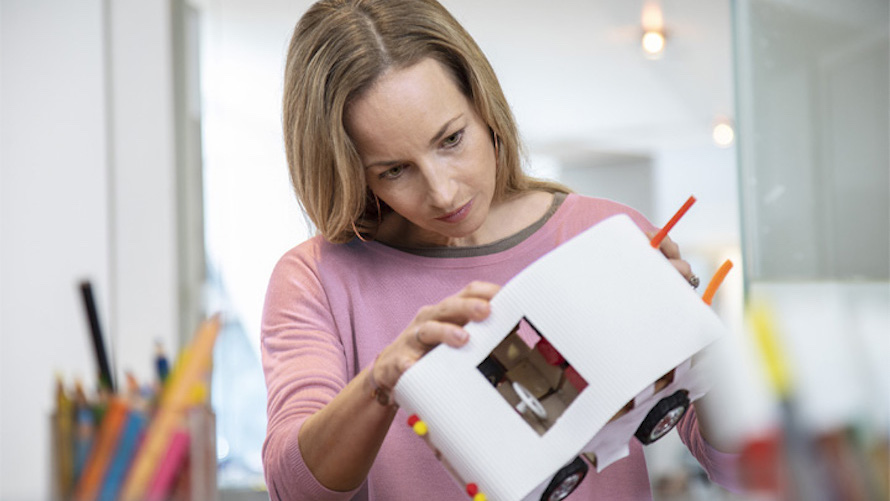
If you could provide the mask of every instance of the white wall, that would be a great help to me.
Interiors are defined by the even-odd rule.
[[[49,459],[48,418],[52,410],[55,373],[70,381],[79,376],[88,388],[95,385],[95,365],[76,283],[85,277],[93,280],[101,320],[114,351],[119,380],[124,369],[132,369],[142,381],[151,377],[152,346],[157,337],[168,346],[176,346],[179,313],[176,280],[175,183],[169,2],[114,2],[111,17],[106,18],[106,3],[99,0],[1,0],[0,11],[0,287],[0,500],[40,500],[49,498]],[[106,32],[106,19],[114,29]]]

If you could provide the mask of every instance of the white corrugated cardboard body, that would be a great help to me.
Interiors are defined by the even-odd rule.
[[[415,413],[428,424],[430,444],[441,452],[464,482],[475,482],[490,500],[518,500],[526,497],[582,451],[615,413],[664,374],[684,362],[724,332],[723,324],[661,253],[650,246],[646,237],[626,215],[605,220],[547,254],[514,277],[493,299],[489,319],[467,325],[471,341],[459,350],[442,346],[431,351],[402,376],[393,393],[397,403],[410,414]],[[476,368],[524,317],[563,355],[589,384],[552,427],[542,435],[533,430]]]

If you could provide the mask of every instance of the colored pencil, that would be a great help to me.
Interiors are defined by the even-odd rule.
[[[696,201],[695,196],[690,196],[687,200],[668,222],[664,227],[662,227],[650,241],[651,246],[657,249],[670,231],[680,219]]]

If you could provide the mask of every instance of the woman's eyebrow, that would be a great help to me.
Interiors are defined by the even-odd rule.
[[[374,167],[385,167],[389,168],[400,164],[403,161],[397,160],[386,160],[382,161],[374,162],[364,166],[364,169],[367,170]]]

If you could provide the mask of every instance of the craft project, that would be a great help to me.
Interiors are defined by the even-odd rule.
[[[708,390],[707,378],[694,355],[724,333],[726,328],[703,300],[626,215],[606,219],[545,255],[508,282],[491,301],[491,315],[485,321],[466,325],[471,340],[463,348],[436,347],[402,375],[394,390],[394,399],[411,417],[408,424],[432,447],[443,464],[473,500],[558,500],[567,497],[592,467],[599,471],[628,454],[628,442],[636,437],[645,444],[652,443],[673,428],[691,404]]]

